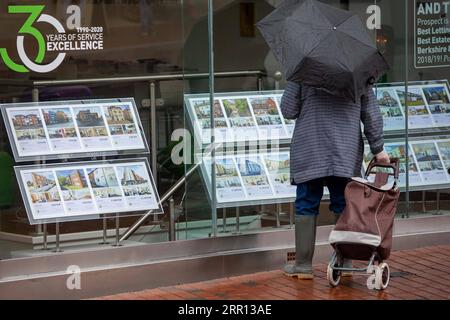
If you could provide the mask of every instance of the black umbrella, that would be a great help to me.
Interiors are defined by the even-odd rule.
[[[359,17],[345,10],[338,9],[315,0],[285,0],[280,6],[257,24],[260,31],[276,57],[283,67],[287,80],[297,82],[324,90],[334,95],[348,97],[356,101],[366,92],[368,84],[373,83],[389,69],[387,63],[377,48]]]

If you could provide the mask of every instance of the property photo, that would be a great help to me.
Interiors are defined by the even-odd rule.
[[[63,197],[63,201],[77,201],[82,200],[91,199],[91,196],[84,170],[80,169],[75,169],[71,170],[62,170],[56,171],[56,175]]]
[[[423,93],[421,88],[416,88],[413,87],[409,88],[407,95],[404,90],[400,89],[396,90],[401,103],[404,108],[406,105],[406,100],[408,103],[408,107],[410,107],[425,106],[425,102],[423,97]]]
[[[434,143],[418,143],[412,145],[415,156],[417,160],[420,171],[424,172],[435,171],[443,171],[443,166],[438,151]]]
[[[78,108],[74,108],[74,112],[81,137],[84,138],[104,136],[108,135],[107,131],[100,107],[80,107]]]
[[[39,110],[19,110],[10,111],[9,115],[11,118],[14,130],[18,140],[38,140],[45,139],[46,137],[41,116]]]
[[[103,108],[105,115],[110,131],[112,135],[135,134],[137,133],[135,121],[133,117],[133,112],[130,105],[117,105],[113,106],[108,106]]]
[[[115,171],[113,167],[102,167],[98,168],[87,168],[86,171],[89,178],[90,184],[93,190],[95,197],[103,198],[107,198],[122,197],[122,193],[116,175]]]
[[[247,159],[245,158],[238,158],[238,168],[244,183],[244,185],[251,186],[255,186],[268,185],[269,183],[264,169],[259,159],[251,158]]]
[[[217,178],[216,183],[218,189],[238,187],[242,186],[241,184],[236,166],[232,158],[224,158],[222,159],[217,159],[216,166],[216,170],[215,168]]]
[[[423,90],[427,101],[429,105],[442,104],[446,104],[450,103],[450,101],[447,90],[446,90],[445,86],[438,86],[434,87],[424,87]]]
[[[250,109],[247,99],[223,99],[222,102],[224,106],[226,114],[230,123],[231,127],[254,127],[255,125]]]
[[[262,98],[251,98],[250,103],[257,121],[258,125],[263,125],[267,126],[274,125],[278,125],[283,124],[274,98],[270,97],[264,97]]]
[[[136,165],[134,166],[117,166],[118,177],[120,181],[122,187],[124,191],[125,196],[139,196],[152,195],[150,183],[147,172],[145,167],[141,165]]]
[[[75,127],[71,113],[71,110],[68,108],[54,108],[50,109],[44,109],[42,110],[46,127],[49,135],[50,139],[65,138],[72,138],[77,137],[77,133]]]
[[[24,182],[30,194],[33,203],[39,203],[58,202],[61,200],[53,172],[49,171],[50,172],[44,172],[28,173],[24,175]]]
[[[400,105],[396,94],[395,89],[383,88],[377,88],[376,91],[377,100],[380,107],[389,108],[400,108]]]

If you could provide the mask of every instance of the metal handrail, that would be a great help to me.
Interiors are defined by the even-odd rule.
[[[215,144],[215,146],[211,148],[203,158],[198,162],[193,165],[185,174],[185,175],[176,182],[160,199],[159,203],[161,204],[165,202],[170,199],[173,195],[186,181],[196,170],[204,161],[205,158],[211,155],[212,151],[217,149],[221,144]],[[153,211],[149,211],[141,217],[130,227],[127,230],[120,239],[119,242],[121,242],[128,239],[149,217],[153,215]],[[171,223],[175,223],[172,220]]]
[[[13,86],[27,86],[27,85],[36,87],[61,85],[101,83],[133,82],[138,81],[148,81],[150,82],[191,79],[200,79],[209,77],[209,73],[193,73],[189,74],[175,74],[159,75],[137,76],[122,77],[100,78],[78,79],[56,80],[14,80],[0,79],[0,84],[7,84]],[[253,77],[258,76],[260,77],[267,76],[266,72],[259,70],[250,70],[248,71],[218,72],[213,75],[217,78],[242,77]]]
[[[185,182],[192,174],[198,167],[201,163],[198,163],[188,170],[184,176],[180,179],[161,197],[160,202],[161,204],[165,202],[170,199],[173,195]],[[119,241],[121,242],[128,239],[149,217],[153,215],[153,211],[149,211],[138,219],[123,235]]]
[[[35,81],[32,83],[36,86],[49,86],[69,84],[78,84],[101,83],[127,82],[142,81],[168,81],[172,80],[195,79],[209,78],[209,73],[197,73],[195,74],[170,74],[166,75],[146,76],[122,77],[105,78],[83,79],[59,80],[49,80]],[[219,72],[215,74],[215,77],[223,78],[230,77],[241,77],[246,76],[250,77],[257,76],[262,76],[266,75],[265,72],[256,70],[258,71],[247,71],[225,72]]]

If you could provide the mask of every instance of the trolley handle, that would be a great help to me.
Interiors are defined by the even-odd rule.
[[[393,169],[393,173],[387,173],[390,175],[395,177],[393,178],[397,181],[399,177],[399,159],[397,158],[391,158],[389,164],[385,163],[379,163],[376,161],[376,157],[373,157],[368,166],[365,175],[366,180],[368,176],[372,173],[376,173],[377,172],[372,172],[373,169],[377,167],[388,168]]]

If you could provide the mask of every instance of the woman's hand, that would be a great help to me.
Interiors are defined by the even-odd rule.
[[[388,154],[384,151],[383,151],[375,155],[377,163],[390,163],[390,159]]]

